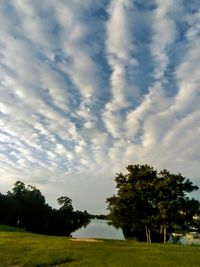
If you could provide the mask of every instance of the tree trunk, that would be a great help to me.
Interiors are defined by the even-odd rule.
[[[151,243],[151,235],[150,228],[148,228],[148,234],[149,238],[147,239],[149,239],[149,243]]]
[[[147,242],[146,240],[147,243],[151,243],[151,235],[150,228],[147,226],[145,226],[146,238]]]
[[[150,243],[149,236],[149,228],[146,224],[145,229],[147,241],[147,243]]]
[[[145,226],[146,240],[147,243],[149,243],[149,237],[148,232],[148,228],[149,227]]]
[[[164,239],[163,242],[166,243],[167,231],[167,226],[165,224],[163,227],[163,235]]]

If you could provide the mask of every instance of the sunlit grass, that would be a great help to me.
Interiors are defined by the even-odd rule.
[[[0,227],[0,267],[7,267],[33,266],[38,267],[52,266],[89,267],[100,267],[104,266],[109,267],[158,267],[175,267],[179,266],[186,267],[200,267],[200,247],[196,246],[189,246],[166,244],[149,244],[132,241],[119,241],[105,240],[99,243],[73,242],[67,237],[58,237],[37,235],[25,232],[14,232],[14,228],[12,232],[2,231],[4,227]]]

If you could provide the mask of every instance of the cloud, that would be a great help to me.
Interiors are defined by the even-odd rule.
[[[108,8],[109,19],[106,25],[107,32],[106,47],[107,58],[111,71],[110,80],[111,96],[111,100],[106,104],[105,109],[103,113],[103,118],[105,126],[110,134],[115,138],[120,138],[123,134],[124,129],[123,124],[124,115],[119,111],[130,106],[129,99],[138,94],[135,91],[136,87],[134,83],[128,83],[129,76],[128,74],[131,69],[133,73],[134,68],[138,67],[138,62],[134,56],[135,48],[134,46],[133,29],[134,26],[131,17],[134,13],[134,6],[133,2],[128,0],[129,1],[111,1],[111,2]]]
[[[175,41],[176,35],[176,25],[175,21],[170,17],[171,13],[175,13],[178,8],[178,1],[175,3],[171,0],[167,2],[168,3],[158,0],[155,1],[155,2],[157,6],[152,19],[153,25],[152,30],[153,32],[152,43],[150,47],[152,55],[154,58],[156,67],[154,71],[154,79],[157,80],[164,82],[165,77],[164,77],[167,66],[169,63],[169,58],[167,54],[167,50],[171,44]]]
[[[94,213],[105,211],[105,198],[114,192],[114,178],[115,172],[123,171],[127,164],[146,163],[152,165],[159,169],[164,168],[187,175],[198,183],[199,141],[199,91],[200,49],[199,45],[200,17],[200,4],[196,1],[167,1],[155,0],[153,4],[145,1],[116,0],[108,1],[86,0],[66,1],[40,0],[12,1],[1,0],[0,13],[1,34],[0,39],[0,176],[3,193],[10,189],[17,178],[39,187],[52,205],[56,205],[56,198],[65,194],[73,198],[76,208],[88,209]]]

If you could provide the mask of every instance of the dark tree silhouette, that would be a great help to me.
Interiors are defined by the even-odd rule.
[[[24,228],[29,231],[45,234],[60,235],[70,235],[72,231],[76,230],[88,221],[91,216],[87,213],[79,211],[74,211],[72,204],[72,200],[67,197],[62,197],[58,198],[58,202],[61,206],[59,210],[51,208],[45,201],[45,198],[38,189],[34,186],[29,185],[26,187],[24,183],[18,180],[14,185],[14,186],[11,192],[9,191],[6,195],[0,194],[0,223],[19,227]]]

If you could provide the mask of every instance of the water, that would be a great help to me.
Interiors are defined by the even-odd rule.
[[[102,220],[92,219],[90,223],[85,227],[83,227],[72,233],[72,237],[79,238],[96,238],[109,239],[113,239],[124,240],[125,239],[121,229],[116,229],[114,226],[110,225],[109,225],[107,220]]]
[[[77,238],[91,238],[110,239],[125,240],[123,233],[121,229],[117,229],[113,226],[108,224],[107,220],[92,219],[89,224],[85,227],[84,226],[73,233],[72,232],[72,237]],[[169,243],[174,243],[188,245],[192,245],[192,244],[196,245],[200,245],[200,238],[192,238],[187,235],[185,236],[181,236],[176,239],[172,238],[172,235],[169,241]]]

